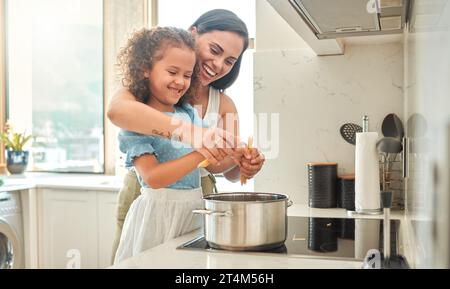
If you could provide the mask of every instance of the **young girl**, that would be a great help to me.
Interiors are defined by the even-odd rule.
[[[172,140],[122,130],[119,135],[120,150],[126,154],[126,165],[136,171],[141,188],[141,194],[132,204],[126,216],[123,231],[115,258],[115,264],[142,251],[162,243],[199,227],[202,219],[193,215],[192,210],[203,207],[198,164],[205,160],[201,152],[195,151],[188,145]],[[139,101],[170,116],[201,126],[202,122],[196,110],[186,102],[185,94],[190,86],[191,78],[195,77],[194,70],[196,60],[193,37],[187,32],[176,28],[160,28],[144,29],[134,34],[126,47],[119,53],[119,61],[124,72],[124,84],[136,97]]]
[[[196,83],[197,88],[192,93],[189,103],[198,109],[200,116],[210,123],[219,123],[217,115],[222,119],[224,124],[229,123],[236,124],[236,127],[222,126],[216,127],[217,133],[223,133],[228,140],[230,133],[238,132],[237,126],[239,122],[228,122],[227,115],[238,115],[235,106],[231,98],[224,91],[233,84],[238,77],[242,58],[248,44],[248,32],[245,23],[236,15],[230,11],[222,9],[214,9],[203,14],[193,22],[189,29],[196,42],[196,52],[198,68],[196,75],[199,79]],[[220,161],[221,165],[214,173],[223,173],[228,180],[239,180],[242,175],[250,179],[261,169],[265,159],[256,148],[252,150],[253,155],[249,161],[237,166],[227,157],[217,154],[217,150],[201,142],[193,141],[198,139],[190,137],[193,130],[197,128],[190,122],[183,122],[183,125],[175,125],[169,116],[139,101],[130,89],[124,87],[118,91],[109,106],[107,114],[112,123],[121,128],[144,134],[169,136],[182,128],[182,140],[196,147],[206,147],[211,150],[209,158],[213,155],[216,160],[210,159],[211,165]],[[123,186],[118,195],[118,202],[116,214],[116,233],[112,253],[114,258],[121,234],[123,223],[128,210],[134,199],[140,195],[140,186],[136,176],[132,170],[125,175]],[[214,193],[214,178],[203,171],[201,181],[204,195]],[[206,136],[212,128],[204,128]],[[215,76],[211,77],[209,70],[214,70]]]

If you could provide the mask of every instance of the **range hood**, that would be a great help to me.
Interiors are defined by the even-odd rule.
[[[269,2],[289,24],[299,20],[294,17],[300,18],[305,23],[318,39],[331,39],[355,36],[359,36],[403,33],[403,28],[408,18],[409,4],[409,0],[269,0]]]

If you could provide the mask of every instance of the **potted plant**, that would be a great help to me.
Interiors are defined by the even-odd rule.
[[[32,135],[28,135],[24,132],[25,133],[16,133],[8,123],[5,126],[5,131],[0,134],[1,140],[4,143],[6,151],[7,167],[8,171],[12,174],[19,174],[24,172],[28,164],[29,151],[23,150],[24,145],[31,139]]]

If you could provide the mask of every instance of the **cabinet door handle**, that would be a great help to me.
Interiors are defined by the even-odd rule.
[[[3,192],[1,193],[0,194],[0,202],[7,201],[11,200],[11,197],[8,192]]]

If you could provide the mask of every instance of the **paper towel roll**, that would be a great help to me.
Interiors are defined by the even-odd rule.
[[[355,258],[360,259],[364,259],[367,253],[371,249],[379,249],[380,233],[380,220],[355,219]]]
[[[378,138],[378,132],[363,132],[361,133],[356,133],[355,164],[355,211],[361,213],[368,213],[368,214],[381,212],[380,205],[380,191],[379,166],[378,155],[376,147],[376,143]]]

